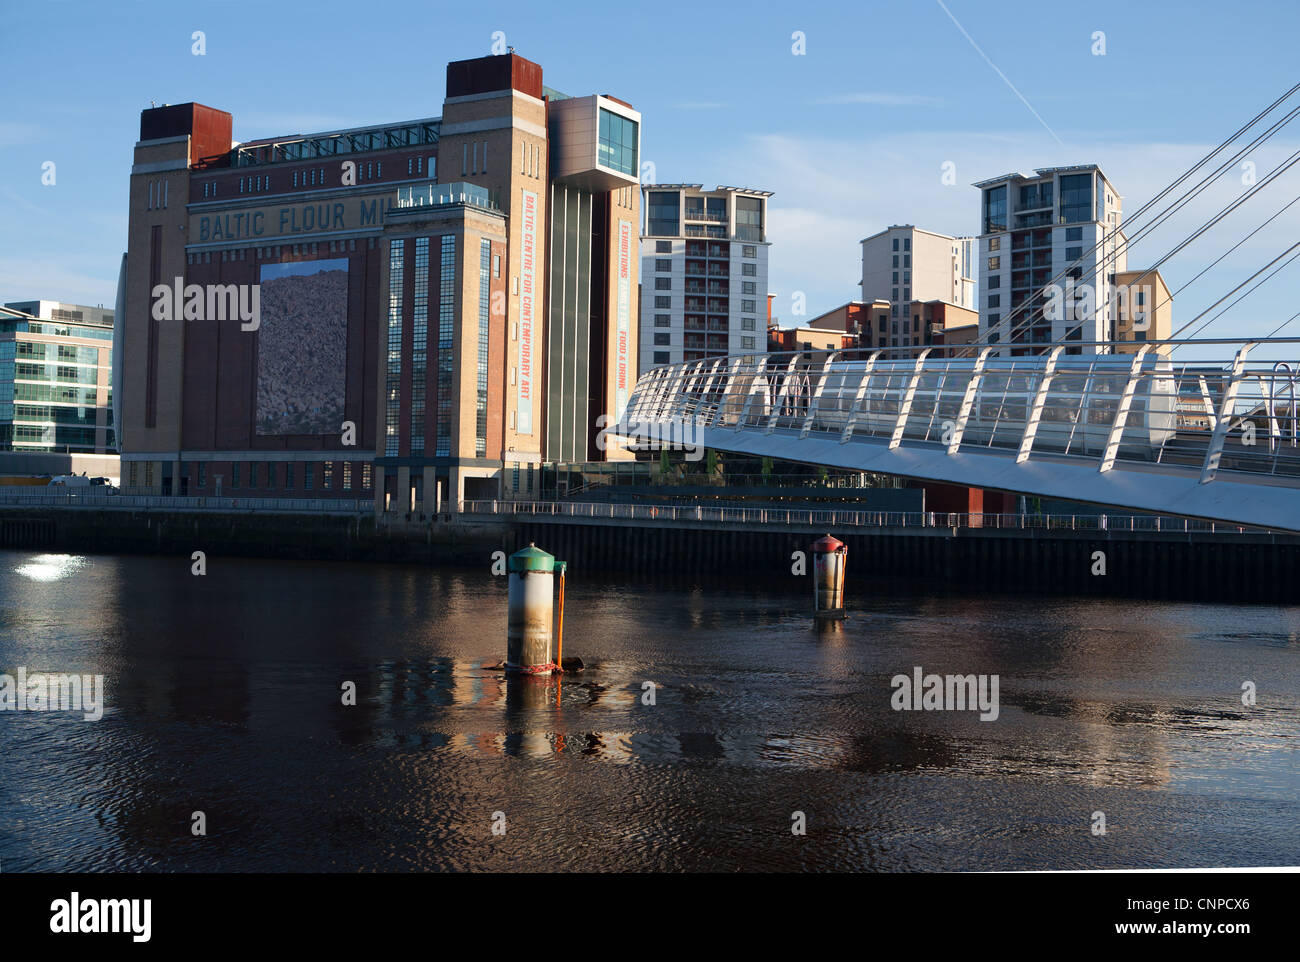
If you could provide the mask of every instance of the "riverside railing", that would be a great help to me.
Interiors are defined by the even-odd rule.
[[[747,507],[635,504],[602,502],[532,501],[463,501],[458,506],[461,515],[521,518],[630,521],[649,524],[680,523],[810,527],[820,529],[877,528],[1036,530],[1116,532],[1135,531],[1176,534],[1189,533],[1272,533],[1265,529],[1199,519],[1136,515],[1064,515],[920,512],[898,512],[844,509]]]
[[[289,512],[351,514],[374,511],[374,501],[369,499],[247,498],[189,496],[150,496],[95,493],[83,494],[67,490],[52,492],[45,488],[19,488],[12,491],[0,490],[0,507],[57,507],[129,510],[150,509],[209,511],[244,511],[266,513],[280,513]]]

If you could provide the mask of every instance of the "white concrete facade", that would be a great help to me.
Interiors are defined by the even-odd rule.
[[[768,191],[722,186],[706,192],[700,184],[669,184],[643,186],[641,250],[641,337],[639,355],[640,373],[663,364],[710,359],[736,354],[767,352],[768,269],[771,245],[766,236]]]
[[[976,310],[973,268],[973,238],[949,236],[907,225],[895,225],[862,240],[862,300],[868,302],[879,300],[889,301],[894,307],[916,301],[940,300],[971,310]]]
[[[1115,339],[1116,313],[1112,297],[1112,276],[1127,269],[1120,196],[1096,164],[1037,170],[1034,175],[1010,174],[977,183],[981,193],[979,244],[978,248],[980,339],[1010,346],[1011,353],[1024,352],[1030,345],[1062,340],[1099,341]],[[1060,310],[1051,310],[1051,287],[1061,288]],[[1096,347],[1067,348],[1067,353],[1093,353]]]

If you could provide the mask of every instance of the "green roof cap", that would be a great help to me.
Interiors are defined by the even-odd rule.
[[[553,572],[556,564],[555,557],[537,548],[534,543],[530,543],[527,547],[511,555],[508,561],[508,570],[512,572],[526,571]]]

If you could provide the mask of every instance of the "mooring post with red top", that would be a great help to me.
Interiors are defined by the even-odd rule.
[[[818,619],[840,619],[845,617],[844,602],[844,585],[847,549],[845,545],[828,534],[811,545],[813,555],[814,613]]]
[[[531,544],[510,556],[508,563],[509,578],[507,655],[505,665],[507,671],[533,674],[560,670],[560,666],[552,656],[552,627],[554,611],[554,575],[558,571],[562,576],[567,565]]]

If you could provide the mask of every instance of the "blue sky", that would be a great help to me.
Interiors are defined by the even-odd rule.
[[[112,305],[126,233],[127,180],[142,107],[195,100],[233,112],[236,140],[436,115],[441,112],[446,61],[488,54],[497,30],[518,53],[542,64],[546,84],[572,94],[612,93],[643,113],[642,161],[654,162],[657,181],[754,186],[774,191],[770,209],[771,277],[778,317],[791,324],[793,297],[802,293],[810,316],[858,296],[859,239],[896,222],[957,234],[978,232],[978,194],[969,184],[1007,171],[1099,162],[1133,212],[1199,156],[1298,80],[1294,41],[1300,33],[1300,6],[1292,2],[1100,2],[1078,5],[972,0],[816,3],[503,4],[367,3],[100,3],[5,0],[0,16],[0,226],[0,301],[40,298]],[[1194,315],[1300,236],[1299,203],[1175,300],[1175,326]],[[1174,289],[1300,191],[1300,173],[1292,172],[1164,269]],[[1264,333],[1300,309],[1298,262],[1206,332],[1226,336]],[[1244,187],[1233,176],[1130,252],[1130,266],[1145,266]],[[1260,176],[1300,145],[1299,121],[1254,156]],[[195,30],[206,33],[206,55],[190,53]],[[41,185],[44,162],[55,162],[56,184]],[[943,164],[955,164],[956,185],[942,183]],[[805,54],[792,53],[796,30],[805,36]],[[1105,33],[1105,55],[1094,55],[1096,31]]]

